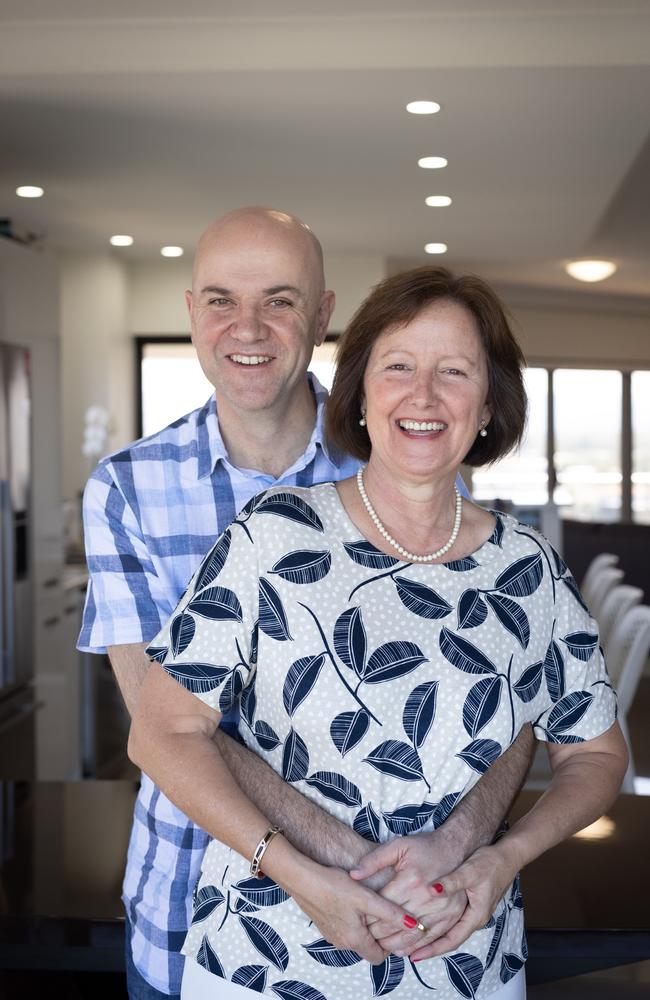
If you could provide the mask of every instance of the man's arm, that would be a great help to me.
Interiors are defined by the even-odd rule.
[[[116,645],[108,647],[109,660],[121,694],[130,717],[134,715],[141,686],[149,667],[150,663],[144,652],[149,643],[136,643],[132,644]]]

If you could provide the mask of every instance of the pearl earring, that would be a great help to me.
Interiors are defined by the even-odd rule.
[[[358,422],[360,427],[364,427],[366,426],[365,413],[365,409],[362,409],[361,413],[361,417]]]
[[[488,434],[484,421],[482,421],[480,427],[479,431],[479,435],[484,438],[487,437],[487,432]]]

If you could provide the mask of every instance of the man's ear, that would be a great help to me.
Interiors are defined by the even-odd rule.
[[[327,290],[322,293],[318,309],[316,332],[314,340],[315,345],[318,346],[323,343],[326,335],[330,320],[335,308],[335,294],[332,290]]]

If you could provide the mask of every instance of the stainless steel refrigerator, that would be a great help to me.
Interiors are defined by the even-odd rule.
[[[32,641],[35,619],[33,612],[30,504],[31,479],[30,357],[27,349],[0,343],[0,778],[33,778],[35,774],[35,700]]]

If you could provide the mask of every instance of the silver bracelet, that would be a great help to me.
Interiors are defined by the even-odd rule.
[[[269,828],[255,849],[250,867],[250,875],[261,879],[265,877],[264,873],[260,867],[262,859],[270,843],[275,836],[283,832],[280,827],[274,825]]]

